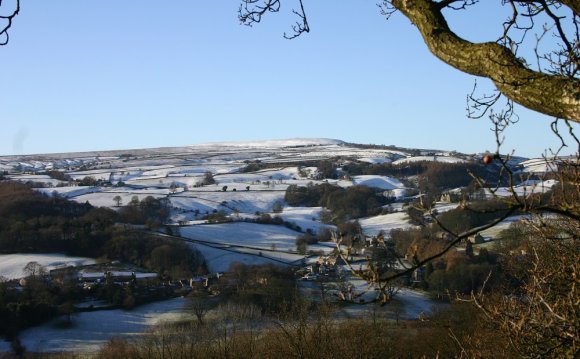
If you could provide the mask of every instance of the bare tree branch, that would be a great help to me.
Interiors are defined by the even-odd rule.
[[[241,23],[248,26],[252,26],[262,21],[263,16],[269,13],[276,13],[280,11],[281,5],[280,0],[242,0],[238,12],[238,17]],[[293,34],[284,33],[284,38],[289,39],[293,39],[299,36],[303,33],[308,33],[310,30],[303,2],[303,0],[299,0],[300,9],[291,11],[300,19],[292,26]]]
[[[393,0],[392,4],[414,23],[422,35],[425,42],[432,53],[437,57],[448,64],[466,73],[491,79],[499,90],[513,101],[531,109],[551,116],[580,122],[580,79],[546,74],[531,70],[506,47],[496,43],[473,43],[465,40],[456,35],[449,27],[439,7],[439,3],[435,3],[429,0]]]
[[[304,10],[303,0],[299,0],[300,6],[300,11],[292,10],[295,15],[299,17],[300,21],[297,21],[292,27],[294,34],[290,35],[284,34],[284,38],[289,39],[293,39],[299,36],[304,32],[308,33],[310,30],[306,15],[305,8]]]
[[[20,9],[20,0],[15,0],[14,7],[12,10],[8,10],[7,15],[2,15],[3,10],[3,6],[6,6],[5,3],[6,0],[0,0],[0,46],[6,45],[9,41],[9,35],[8,30],[11,28],[13,19],[19,13]]]

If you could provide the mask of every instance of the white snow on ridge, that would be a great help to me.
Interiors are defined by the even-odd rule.
[[[353,178],[353,183],[356,185],[360,185],[379,189],[388,190],[401,189],[405,187],[398,179],[392,177],[372,175],[361,175]]]
[[[518,163],[518,166],[522,167],[522,171],[528,173],[535,173],[540,174],[554,172],[558,171],[558,164],[554,160],[542,158],[536,158],[527,160]]]
[[[316,138],[294,138],[296,139],[277,140],[247,141],[221,142],[189,145],[189,147],[234,147],[257,148],[273,148],[296,147],[310,146],[333,145],[340,145],[345,143],[343,141],[334,139]]]
[[[559,183],[557,180],[547,180],[545,181],[528,181],[520,185],[514,187],[515,193],[519,196],[528,196],[532,194],[542,194],[550,191],[553,187]],[[511,188],[505,187],[500,187],[495,193],[496,196],[503,197],[507,197],[512,196]],[[487,198],[492,198],[493,194],[488,190],[485,190]]]
[[[101,191],[101,187],[79,186],[72,186],[70,187],[65,187],[43,188],[36,189],[36,190],[47,195],[51,196],[55,193],[62,197],[68,198],[72,198],[84,195]]]
[[[392,163],[392,159],[385,157],[362,157],[358,158],[358,161],[363,162],[374,164],[381,164],[388,163]]]
[[[415,157],[410,157],[397,160],[392,163],[395,165],[414,162],[433,162],[454,163],[464,163],[468,161],[460,158],[448,156],[417,156]]]

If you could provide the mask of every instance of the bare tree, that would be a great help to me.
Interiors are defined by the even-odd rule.
[[[196,292],[192,292],[188,297],[189,301],[188,303],[188,307],[195,316],[197,318],[197,322],[199,326],[204,326],[204,319],[207,314],[211,308],[208,297],[204,294],[203,296]]]
[[[117,195],[113,197],[113,201],[115,202],[116,207],[120,207],[120,206],[122,203],[122,197],[119,195]]]
[[[77,314],[77,312],[76,308],[72,302],[70,301],[65,301],[65,302],[58,306],[57,310],[59,314],[66,316],[66,324],[71,326],[72,322],[72,316]]]
[[[26,264],[23,270],[26,275],[35,278],[39,276],[45,275],[47,272],[46,268],[39,263],[35,261],[31,261]]]
[[[522,357],[576,358],[580,352],[580,326],[578,301],[580,297],[580,244],[579,240],[580,222],[559,218],[548,218],[536,217],[525,226],[521,226],[521,234],[523,242],[519,249],[506,252],[501,257],[508,274],[522,282],[517,292],[508,292],[507,294],[487,296],[481,293],[472,295],[472,300],[487,316],[490,323],[506,333],[510,343]]]

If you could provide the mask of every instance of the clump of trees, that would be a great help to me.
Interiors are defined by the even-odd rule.
[[[148,197],[140,202],[136,197],[126,206],[120,209],[118,213],[106,208],[96,208],[86,203],[80,204],[57,197],[52,197],[41,194],[21,184],[4,182],[0,184],[0,251],[5,253],[24,252],[58,252],[70,255],[94,257],[106,256],[106,243],[123,231],[114,225],[119,222],[126,222],[136,224],[145,224],[155,228],[159,227],[163,222],[168,214],[168,210],[164,201]]]
[[[241,174],[242,173],[247,173],[259,171],[263,169],[267,168],[268,164],[265,164],[258,160],[254,161],[246,161],[246,165],[240,169]]]
[[[320,239],[316,236],[310,233],[305,233],[305,234],[297,236],[296,241],[296,248],[299,253],[303,255],[307,253],[308,244],[309,245],[317,244],[319,240]]]
[[[96,179],[95,177],[91,176],[86,176],[77,182],[81,186],[96,186],[102,182],[102,181]]]
[[[24,252],[59,252],[71,255],[92,256],[101,254],[103,245],[111,237],[114,223],[119,219],[114,211],[103,208],[95,208],[86,203],[80,204],[57,197],[43,195],[22,184],[11,182],[1,182],[0,187],[0,251],[5,253]]]
[[[105,243],[103,254],[108,259],[132,263],[139,266],[156,272],[171,278],[180,278],[207,272],[203,256],[198,252],[182,241],[148,235],[141,232],[131,232],[123,231],[114,235],[110,240]]]
[[[71,176],[62,171],[54,170],[48,170],[44,173],[54,179],[56,179],[65,182],[72,182],[73,180]]]
[[[213,175],[210,171],[206,171],[208,172],[205,172],[201,185],[208,185],[215,184],[216,182]]]
[[[421,192],[429,194],[430,199],[438,199],[444,189],[452,189],[462,187],[473,187],[476,178],[485,179],[489,181],[497,181],[497,170],[495,167],[485,168],[482,164],[474,163],[455,163],[427,162],[424,169],[418,176],[418,186]]]
[[[118,211],[121,221],[133,224],[145,224],[152,228],[158,228],[166,221],[170,213],[169,202],[168,198],[162,198],[158,199],[151,196],[148,196],[141,201],[137,196],[133,196],[129,203]]]
[[[46,196],[22,184],[13,182],[0,182],[0,253],[33,252],[57,252],[75,256],[102,257],[130,262],[161,273],[196,272],[203,266],[203,258],[181,242],[152,237],[140,232],[127,230],[114,224],[120,222],[127,222],[139,224],[161,224],[168,212],[164,201],[148,197],[141,202],[136,197],[118,212],[105,208],[95,208],[88,204],[80,204],[57,197]],[[177,270],[168,266],[166,262],[172,259]],[[159,258],[166,258],[165,263]]]
[[[306,206],[308,207],[321,206],[326,208],[332,212],[332,222],[337,223],[350,219],[354,219],[379,214],[382,210],[382,206],[388,203],[388,199],[375,190],[365,186],[354,186],[345,189],[345,188],[324,183],[322,184],[310,184],[305,187],[295,185],[291,185],[286,189],[285,200],[290,206]]]
[[[482,291],[489,292],[496,289],[505,279],[496,255],[484,248],[479,249],[477,256],[473,250],[470,242],[467,242],[465,251],[451,251],[435,259],[418,269],[414,284],[430,292],[434,297],[447,300],[454,299],[456,295],[467,295],[474,291]],[[442,252],[449,244],[451,239],[448,233],[444,231],[435,223],[424,227],[405,229],[395,229],[391,231],[391,241],[398,256],[407,258],[413,264]]]
[[[478,227],[498,219],[505,215],[511,209],[504,202],[497,200],[484,201],[472,202],[466,207],[461,206],[457,208],[437,215],[437,227],[442,230],[449,231],[453,233],[462,233],[470,229]],[[512,212],[513,216],[519,212]]]
[[[253,219],[244,219],[244,221],[247,221],[261,224],[282,225],[289,229],[299,232],[302,232],[303,229],[295,223],[288,221],[286,221],[281,217],[277,215],[273,216],[267,213],[261,213],[257,218]]]
[[[23,328],[38,324],[54,316],[57,312],[57,305],[64,300],[56,289],[48,284],[42,276],[35,276],[29,275],[26,279],[26,284],[21,292],[15,291],[10,288],[10,283],[3,280],[0,281],[0,334],[9,340],[15,339],[18,332]]]
[[[299,293],[297,289],[293,271],[289,268],[272,265],[249,266],[241,263],[233,263],[227,275],[221,282],[231,282],[222,292],[224,301],[240,304],[251,305],[260,308],[262,314],[280,314],[283,312],[291,310],[293,303],[297,301],[299,297]]]
[[[287,187],[284,199],[291,206],[300,206],[311,207],[320,206],[323,199],[327,194],[339,189],[337,187],[326,183],[315,185],[313,183],[309,183],[306,187],[293,184]]]
[[[232,220],[231,218],[227,216],[225,212],[222,210],[212,213],[208,214],[202,217],[202,219],[208,221],[208,223],[218,223],[231,222]]]

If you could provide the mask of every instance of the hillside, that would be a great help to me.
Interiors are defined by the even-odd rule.
[[[357,277],[353,271],[383,270],[408,271],[413,264],[444,249],[451,240],[434,218],[456,233],[486,224],[507,213],[498,198],[510,196],[541,196],[559,183],[550,173],[553,164],[513,157],[508,163],[513,174],[522,174],[521,181],[508,186],[497,163],[484,166],[480,156],[440,150],[409,149],[387,146],[353,144],[331,139],[294,139],[282,140],[204,144],[181,147],[67,154],[0,157],[2,187],[0,249],[8,262],[0,271],[1,276],[16,279],[25,275],[24,266],[32,262],[50,269],[89,262],[120,263],[119,273],[130,273],[139,268],[157,273],[160,281],[146,286],[119,284],[113,290],[85,291],[98,283],[76,284],[77,299],[92,295],[116,307],[109,313],[117,316],[119,308],[180,295],[194,290],[193,280],[234,276],[216,288],[208,287],[204,293],[226,303],[233,290],[239,298],[253,298],[250,304],[262,303],[262,311],[272,310],[273,299],[258,299],[280,290],[260,290],[270,282],[258,278],[240,293],[239,278],[249,271],[283,272],[285,289],[296,286],[308,297],[330,296],[332,301],[341,303],[342,316],[362,317],[364,311],[351,305],[378,302],[384,304],[395,298],[402,309],[386,309],[389,317],[415,320],[431,312],[435,303],[421,289],[438,298],[447,298],[450,291],[461,294],[484,289],[487,274],[499,267],[493,241],[531,217],[514,212],[493,228],[479,233],[469,245],[463,242],[429,264],[405,275],[393,293]],[[27,346],[33,348],[46,340],[43,350],[85,350],[61,342],[58,333],[45,329],[23,331]],[[70,297],[64,294],[40,316],[18,324],[17,330],[48,320]],[[336,249],[348,252],[347,258],[336,260]],[[466,202],[482,211],[464,211]],[[485,181],[490,188],[482,189],[476,181]],[[91,315],[82,313],[82,327]],[[124,334],[111,330],[111,337]]]
[[[430,182],[434,182],[436,173],[430,163],[464,166],[457,169],[465,175],[465,168],[480,168],[483,175],[490,170],[482,169],[478,156],[439,150],[404,149],[393,147],[350,144],[335,139],[288,139],[280,140],[201,144],[181,147],[97,152],[0,157],[0,166],[5,178],[31,184],[43,193],[97,206],[118,209],[149,197],[169,200],[170,214],[165,224],[184,234],[193,232],[200,242],[211,242],[214,246],[210,248],[200,243],[196,247],[215,258],[215,252],[223,249],[215,248],[215,243],[231,244],[231,236],[205,236],[208,232],[195,229],[207,222],[204,218],[217,214],[228,220],[239,221],[254,221],[262,215],[279,216],[286,225],[273,228],[280,234],[269,233],[267,237],[246,235],[245,248],[237,242],[237,247],[228,249],[222,263],[209,266],[222,270],[234,261],[249,261],[243,257],[251,256],[251,262],[268,262],[271,256],[264,253],[258,259],[252,248],[273,249],[279,260],[288,257],[288,263],[294,262],[301,256],[287,254],[295,250],[292,238],[306,232],[317,234],[322,228],[337,229],[334,224],[323,218],[324,210],[296,211],[286,203],[285,196],[289,186],[305,187],[326,184],[336,185],[346,189],[354,186],[365,187],[397,203],[370,211],[377,214],[360,220],[364,232],[368,237],[381,232],[389,233],[392,228],[405,228],[412,226],[404,212],[389,217],[388,213],[402,211],[402,204],[413,201],[420,192],[425,190],[417,174],[430,170]],[[211,173],[212,183],[204,183],[207,173]],[[527,161],[533,168],[537,169],[537,161]],[[259,225],[254,226],[257,233],[264,229]],[[283,246],[276,237],[285,238]],[[315,245],[308,250],[319,250]],[[466,186],[470,179],[464,180]]]

